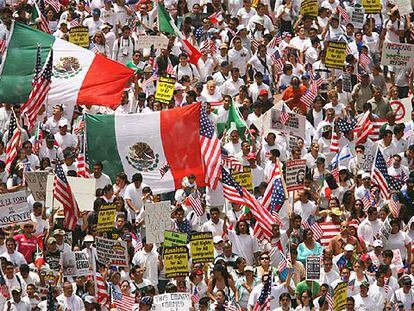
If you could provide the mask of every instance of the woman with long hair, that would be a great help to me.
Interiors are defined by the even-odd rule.
[[[234,297],[234,301],[238,302],[238,294],[236,289],[234,280],[228,272],[225,266],[220,264],[216,264],[213,268],[212,275],[208,283],[207,296],[214,301],[218,301],[216,295],[221,290],[224,294],[226,296],[230,299]]]
[[[319,256],[322,254],[323,248],[320,244],[319,242],[314,241],[313,237],[313,233],[312,230],[308,229],[304,229],[303,231],[303,235],[304,239],[302,243],[299,244],[297,249],[298,253],[298,258],[297,258],[302,264],[306,265],[306,257],[314,255]]]
[[[100,31],[96,31],[92,38],[92,41],[91,46],[93,45],[99,52],[99,54],[109,57],[111,57],[111,55],[109,47],[106,43],[106,41],[105,36],[103,32],[99,30]]]
[[[300,302],[298,306],[296,307],[295,311],[309,311],[314,310],[313,302],[312,298],[312,294],[311,290],[305,290],[300,296]]]

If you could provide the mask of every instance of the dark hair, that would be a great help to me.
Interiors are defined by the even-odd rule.
[[[238,221],[237,222],[235,227],[235,231],[237,235],[241,235],[240,234],[239,226],[241,222],[242,224],[242,222],[246,224],[247,230],[248,233],[250,228],[249,225],[246,220],[240,220]]]
[[[212,207],[210,210],[210,214],[214,212],[216,212],[220,213],[220,211],[218,207]]]
[[[101,161],[97,161],[92,165],[94,166],[98,166],[102,169],[103,169],[103,165]]]

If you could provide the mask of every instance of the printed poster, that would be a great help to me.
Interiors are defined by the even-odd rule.
[[[101,237],[95,237],[97,255],[97,259],[100,263],[105,264],[116,266],[127,267],[129,266],[128,257],[127,244],[125,241],[121,241],[108,239]]]
[[[300,190],[304,188],[304,182],[306,171],[306,162],[305,158],[300,160],[292,160],[286,161],[286,177],[285,181],[286,185],[286,190],[289,191]]]
[[[336,42],[330,41],[329,43],[328,41],[326,52],[325,59],[324,63],[327,68],[332,68],[343,69],[345,61],[346,55],[346,51],[347,43],[343,42]]]
[[[183,276],[187,276],[189,271],[189,257],[188,250],[186,246],[175,246],[171,247],[164,247],[163,257],[165,269],[165,274],[167,278]]]
[[[190,247],[191,253],[192,263],[200,263],[213,262],[214,258],[214,250],[213,237],[212,232],[204,232],[202,233],[195,233],[191,235]]]

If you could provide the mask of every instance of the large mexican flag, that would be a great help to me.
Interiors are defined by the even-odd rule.
[[[44,63],[51,48],[53,48],[54,65],[51,89],[47,99],[49,105],[60,104],[71,106],[75,104],[100,105],[116,108],[119,104],[122,93],[130,78],[133,74],[132,70],[103,56],[77,46],[48,34],[19,23],[13,23],[4,63],[0,66],[0,101],[7,103],[22,103],[26,101],[31,91],[31,83],[34,72],[36,57],[37,46],[41,46],[42,63]]]
[[[181,187],[182,178],[191,174],[196,175],[196,181],[199,186],[204,186],[204,171],[201,153],[200,134],[200,103],[164,111],[141,114],[101,115],[86,115],[86,126],[88,155],[90,164],[100,160],[103,164],[103,171],[113,179],[118,172],[125,172],[130,179],[134,173],[140,172],[143,176],[143,182],[151,187],[154,193],[165,193]]]

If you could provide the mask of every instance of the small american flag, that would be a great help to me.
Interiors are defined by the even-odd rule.
[[[220,142],[216,136],[214,131],[214,127],[208,117],[206,111],[203,106],[200,110],[200,132],[201,152],[205,169],[205,178],[206,183],[210,185],[214,190],[216,188],[219,180],[221,168],[221,151]]]
[[[400,215],[399,214],[401,208],[401,204],[398,200],[398,198],[396,194],[392,194],[390,198],[390,202],[389,206],[392,214],[394,218],[396,218]]]
[[[114,293],[117,293],[113,295],[113,300],[114,306],[120,310],[121,311],[128,311],[133,310],[135,302],[135,297],[119,294],[118,296],[118,292],[114,291]]]
[[[257,50],[258,47],[260,43],[258,39],[254,38],[251,40],[251,48],[255,50]]]
[[[279,51],[277,49],[275,52],[270,55],[271,60],[273,64],[274,66],[275,64],[276,73],[279,74],[283,72],[283,68],[284,62],[282,57],[281,56]]]
[[[53,197],[59,202],[63,205],[64,212],[65,218],[65,223],[68,229],[73,230],[75,229],[77,220],[80,216],[79,208],[67,179],[62,168],[61,164],[57,160],[55,171],[55,175],[53,189]]]
[[[10,295],[8,287],[5,281],[4,277],[2,273],[0,273],[0,290],[3,297],[7,299],[10,298]]]
[[[240,309],[235,305],[231,302],[229,302],[224,306],[224,310],[227,311],[239,311]]]
[[[7,45],[6,40],[0,39],[0,54],[4,54],[7,48]]]
[[[353,54],[353,50],[351,48],[349,44],[347,44],[346,47],[346,55],[348,55]]]
[[[208,18],[212,24],[216,24],[223,21],[224,19],[223,14],[222,16],[222,11],[218,11],[220,12],[216,12],[210,15]]]
[[[325,297],[326,300],[328,304],[328,310],[334,310],[334,302],[331,294],[329,288],[328,291]]]
[[[361,53],[359,56],[359,62],[361,66],[366,67],[370,65],[371,61],[370,57],[366,54],[365,53]]]
[[[364,210],[367,211],[369,207],[373,206],[373,205],[375,202],[375,195],[371,190],[370,192],[366,192],[364,196],[361,200],[364,206]]]
[[[73,133],[77,136],[82,135],[84,132],[85,126],[84,115],[80,116],[75,120],[73,127]]]
[[[141,232],[137,232],[136,234],[136,238],[134,238],[136,243],[135,247],[134,248],[134,253],[138,252],[139,251],[143,248],[142,237]]]
[[[20,149],[21,145],[21,142],[20,138],[21,134],[21,130],[18,125],[15,116],[14,112],[12,112],[9,122],[8,133],[6,147],[6,156],[5,160],[6,170],[9,174],[10,173],[12,161],[16,158],[18,149]]]
[[[86,178],[90,178],[90,172],[86,154],[86,139],[85,135],[83,135],[79,137],[80,139],[79,144],[80,142],[80,148],[77,159],[77,177]]]
[[[388,121],[385,119],[383,119],[375,117],[372,116],[371,121],[373,127],[372,131],[369,136],[370,139],[374,141],[376,141],[380,139],[380,133],[381,127]]]
[[[144,87],[145,87],[151,84],[152,83],[156,82],[158,80],[158,76],[155,74],[152,75],[152,76],[141,83],[141,86]]]
[[[284,125],[288,122],[289,118],[289,113],[286,111],[285,106],[283,103],[281,112],[280,117],[280,123]]]
[[[268,42],[267,48],[272,49],[273,49],[277,48],[280,43],[282,42],[282,38],[281,38],[280,34],[276,34],[269,43]]]
[[[231,169],[237,172],[239,172],[243,171],[243,166],[241,162],[227,151],[226,149],[222,147],[221,150],[221,152],[222,166],[226,168]]]
[[[166,70],[166,72],[167,74],[172,76],[176,76],[177,72],[176,72],[171,64],[172,63],[168,63]]]
[[[168,163],[166,161],[159,169],[161,176],[161,180],[170,169],[170,167]]]
[[[372,122],[371,124],[370,117],[370,111],[367,111],[358,121],[354,129],[354,133],[356,134],[357,138],[356,145],[360,143],[366,139],[371,133],[373,129]]]
[[[49,33],[51,32],[49,27],[49,23],[44,14],[45,14],[45,6],[44,1],[39,1],[40,8],[36,2],[34,3],[35,9],[37,12],[38,16],[40,19],[40,30],[44,32]]]
[[[338,153],[339,151],[339,135],[335,132],[337,131],[333,131],[332,134],[330,148],[330,152],[334,153]]]
[[[202,208],[202,203],[200,197],[200,195],[197,190],[188,196],[188,202],[195,212],[197,216],[202,216],[204,213],[203,206]]]
[[[349,14],[348,14],[347,10],[340,5],[337,6],[337,11],[338,13],[341,17],[344,23],[344,24],[348,24],[350,20]]]
[[[254,311],[266,311],[270,310],[270,298],[272,285],[271,284],[271,279],[272,279],[269,275],[268,277],[265,284],[264,284],[258,299],[255,304],[253,310]]]
[[[197,304],[199,302],[200,298],[199,292],[198,290],[198,286],[195,286],[193,294],[191,294],[191,299],[194,304]]]
[[[92,42],[90,45],[90,48],[89,49],[96,54],[100,53],[100,52],[96,45]]]
[[[309,108],[313,106],[313,102],[317,96],[318,94],[318,89],[324,82],[323,78],[321,77],[315,80],[311,74],[310,85],[310,87],[306,93],[300,98],[300,101],[305,104],[307,108]]]
[[[212,39],[208,39],[204,41],[203,41],[200,46],[200,52],[204,53],[210,53],[213,55],[218,52],[215,44],[213,40]]]
[[[345,133],[354,130],[356,123],[355,121],[349,122],[341,118],[338,118],[335,122],[338,128],[341,133]]]
[[[286,199],[285,192],[283,187],[281,171],[279,166],[280,165],[276,164],[273,170],[271,178],[266,188],[262,201],[262,205],[265,209],[270,210],[273,216],[275,217],[276,221],[280,221],[280,216],[277,214],[283,205]]]
[[[76,18],[70,21],[68,26],[70,27],[68,28],[72,28],[77,27],[81,25],[80,19],[78,18]]]
[[[109,296],[107,288],[107,284],[106,282],[100,273],[96,273],[96,278],[97,298],[97,302],[102,306],[103,306],[109,303]]]
[[[57,0],[45,0],[45,4],[48,5],[54,9],[56,13],[59,13],[60,11],[61,5],[59,1]]]
[[[323,231],[321,227],[318,222],[316,222],[315,218],[312,214],[307,220],[303,220],[302,223],[303,228],[306,229],[310,229],[313,233],[313,239],[316,241],[320,239],[323,235]]]

